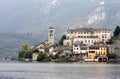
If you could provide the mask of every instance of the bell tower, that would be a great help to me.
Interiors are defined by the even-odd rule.
[[[53,45],[54,43],[54,28],[52,27],[50,27],[48,31],[48,43],[49,45]]]

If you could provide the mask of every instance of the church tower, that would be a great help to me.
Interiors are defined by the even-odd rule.
[[[54,28],[52,27],[50,27],[48,31],[48,43],[49,45],[53,45],[54,43]]]

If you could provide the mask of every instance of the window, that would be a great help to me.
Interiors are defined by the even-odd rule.
[[[90,40],[87,41],[90,43]]]
[[[104,38],[104,35],[102,35],[102,38]]]
[[[80,42],[83,43],[83,41]]]
[[[95,53],[95,51],[89,51],[89,53]]]
[[[95,47],[96,50],[98,50],[98,47]]]
[[[74,47],[77,47],[77,45],[74,45]]]
[[[107,36],[107,34],[105,34],[105,39]]]
[[[92,36],[89,37],[92,38]]]
[[[100,51],[99,54],[100,56]]]
[[[54,30],[50,30],[50,33],[54,32],[52,31]]]
[[[78,51],[78,48],[77,49]]]
[[[54,34],[50,34],[50,37],[54,36],[52,35]]]
[[[93,43],[93,40],[91,40],[91,43]]]
[[[104,49],[105,51],[105,48]]]
[[[95,38],[98,38],[98,36],[95,36]]]

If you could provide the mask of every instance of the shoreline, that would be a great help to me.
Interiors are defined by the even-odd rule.
[[[111,61],[107,62],[93,62],[95,61],[91,62],[80,61],[76,62],[55,62],[51,61],[49,62],[45,61],[39,62],[41,61],[28,61],[14,60],[0,60],[0,63],[48,63],[61,64],[120,64],[120,61],[115,61],[117,62],[113,61],[115,62]]]

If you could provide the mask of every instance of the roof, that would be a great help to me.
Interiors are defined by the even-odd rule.
[[[84,42],[78,41],[76,41],[72,44],[75,45],[85,46],[86,45],[82,43]]]
[[[91,47],[109,47],[106,45],[90,45],[92,46],[88,46]]]
[[[79,49],[83,50],[87,50],[88,47],[87,46],[83,46]]]
[[[110,31],[110,29],[104,28],[77,28],[75,29],[69,29],[67,30],[73,32],[77,31],[78,33],[78,31],[83,32],[88,32],[101,31]]]
[[[116,47],[120,48],[120,44],[113,44],[108,46],[110,47],[108,48],[116,48]]]
[[[48,28],[51,29],[55,29],[52,27]]]
[[[58,44],[54,44],[49,47],[58,47]]]
[[[72,48],[67,46],[57,46],[59,47],[54,50],[59,51],[68,50],[72,50]]]
[[[114,39],[113,44],[109,44],[109,47],[116,48],[114,47],[119,47],[120,49],[120,41],[119,40],[115,40]]]

